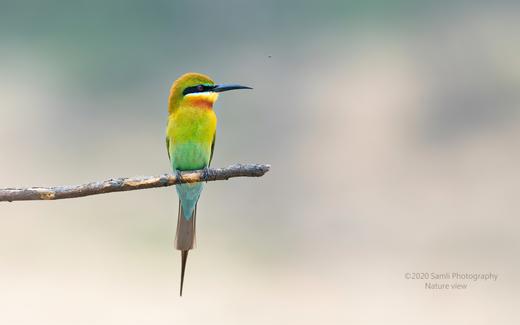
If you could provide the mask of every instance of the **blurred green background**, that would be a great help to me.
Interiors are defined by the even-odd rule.
[[[215,108],[220,120],[213,166],[252,162],[272,164],[272,170],[261,179],[238,179],[207,184],[199,205],[198,248],[190,254],[183,299],[178,297],[180,258],[173,246],[178,201],[173,187],[51,202],[0,203],[0,324],[519,324],[520,255],[518,186],[520,179],[520,7],[512,2],[460,1],[138,1],[12,1],[0,0],[0,187],[73,184],[119,176],[154,175],[170,171],[164,143],[168,89],[175,78],[188,71],[204,72],[219,82],[233,82],[254,86],[254,91],[223,94]],[[498,282],[477,282],[464,291],[426,291],[422,282],[405,281],[404,272],[457,272],[498,272]]]

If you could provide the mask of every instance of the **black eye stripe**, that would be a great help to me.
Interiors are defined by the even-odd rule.
[[[183,92],[183,95],[186,95],[191,93],[204,92],[213,90],[216,87],[213,85],[195,85],[197,86],[193,86],[185,88]]]

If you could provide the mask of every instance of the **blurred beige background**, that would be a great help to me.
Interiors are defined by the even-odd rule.
[[[272,170],[261,179],[238,179],[207,184],[199,206],[197,249],[189,257],[184,298],[178,298],[180,259],[173,245],[178,200],[173,187],[51,202],[0,203],[0,324],[520,324],[520,222],[519,218],[520,144],[520,7],[505,2],[363,1],[142,1],[4,1],[0,2],[0,140],[0,187],[73,184],[119,176],[153,175],[170,171],[164,141],[167,94],[172,81],[185,71],[205,72],[220,82],[235,82],[253,86],[255,91],[224,94],[215,107],[220,121],[213,166],[242,162],[272,163]],[[423,282],[403,279],[406,272],[457,272],[498,272],[498,281],[470,283],[469,289],[456,291],[425,290]]]

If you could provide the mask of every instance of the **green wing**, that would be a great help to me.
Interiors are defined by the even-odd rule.
[[[169,146],[170,142],[168,137],[166,137],[166,147],[169,159],[171,161],[170,153],[169,150]]]
[[[216,136],[216,131],[215,131],[212,142],[211,147],[211,151],[208,167],[210,166],[213,156],[215,144]]]

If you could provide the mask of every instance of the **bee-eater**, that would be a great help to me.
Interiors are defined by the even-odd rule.
[[[213,105],[221,92],[237,89],[253,89],[249,87],[233,84],[215,84],[211,78],[205,75],[197,73],[187,73],[178,78],[173,84],[170,91],[168,107],[169,114],[166,132],[166,146],[173,171],[179,175],[179,171],[207,169],[211,163],[215,142],[217,118],[213,109]],[[180,295],[182,295],[186,263],[189,250],[194,248],[195,238],[195,228],[197,204],[203,187],[203,182],[187,184],[177,184],[176,188],[179,199],[178,220],[175,243],[177,249],[181,251],[181,272]]]

